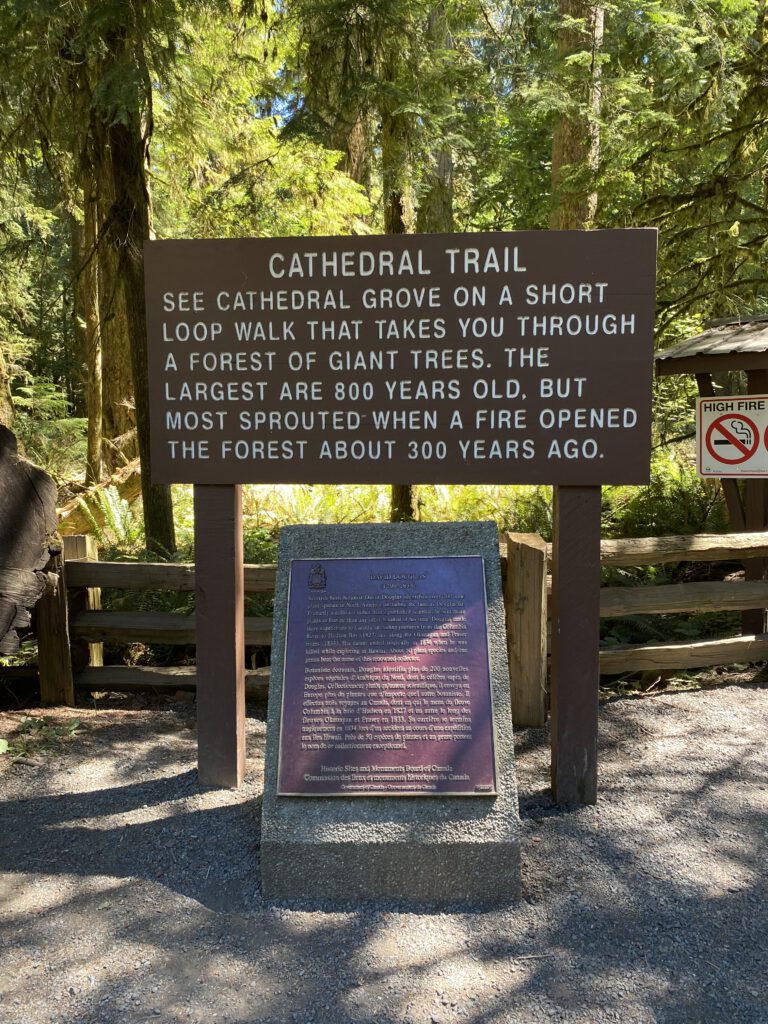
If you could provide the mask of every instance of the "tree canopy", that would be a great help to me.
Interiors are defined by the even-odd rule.
[[[93,482],[139,454],[148,466],[141,244],[144,238],[334,234],[426,230],[500,230],[582,225],[592,227],[656,226],[660,230],[658,340],[665,344],[696,332],[709,318],[766,313],[768,218],[768,61],[765,0],[651,0],[647,4],[476,0],[375,0],[365,3],[342,0],[196,0],[191,4],[168,0],[7,0],[0,14],[0,282],[0,421],[61,433]],[[148,530],[161,550],[174,547],[169,496],[146,485],[144,495]],[[53,467],[61,477],[77,471],[73,465]]]

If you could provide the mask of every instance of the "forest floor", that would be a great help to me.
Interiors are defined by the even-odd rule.
[[[547,730],[520,730],[516,738],[522,829],[523,899],[507,909],[480,913],[401,913],[389,908],[331,911],[264,904],[259,892],[259,824],[266,724],[256,711],[248,714],[248,781],[240,791],[202,790],[197,786],[194,706],[183,701],[113,697],[69,709],[0,712],[0,736],[11,741],[11,753],[0,758],[0,1024],[353,1024],[532,1024],[563,1020],[583,1024],[766,1024],[768,1020],[768,763],[768,688],[755,671],[699,678],[700,689],[603,700],[600,713],[600,797],[596,807],[555,807],[548,794],[549,751]]]

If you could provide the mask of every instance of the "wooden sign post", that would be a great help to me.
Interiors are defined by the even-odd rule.
[[[599,620],[601,493],[600,487],[555,487],[554,492],[551,671],[551,781],[553,796],[557,803],[595,804],[597,797],[597,737],[599,658]]]
[[[554,484],[556,492],[553,665],[553,788],[558,802],[592,802],[596,794],[596,720],[598,667],[599,497],[601,484],[642,484],[649,480],[656,234],[652,229],[623,230],[148,242],[145,249],[153,481],[195,483],[196,529],[200,777],[211,784],[236,786],[242,777],[243,685],[241,483],[507,483]]]
[[[198,764],[199,780],[202,785],[235,788],[243,783],[245,763],[244,585],[243,572],[242,488],[238,485],[196,485],[194,490],[195,538],[196,659],[197,669]]]

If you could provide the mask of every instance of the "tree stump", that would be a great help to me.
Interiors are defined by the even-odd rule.
[[[20,635],[31,626],[31,610],[52,582],[45,570],[51,558],[61,550],[61,541],[57,533],[56,501],[57,489],[53,480],[42,470],[18,456],[16,438],[9,429],[0,425],[0,655],[14,654],[19,648]]]

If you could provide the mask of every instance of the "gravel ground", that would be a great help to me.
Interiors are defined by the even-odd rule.
[[[544,730],[523,730],[516,736],[523,837],[523,900],[510,909],[488,913],[412,914],[366,909],[342,913],[263,905],[258,886],[259,821],[265,726],[257,714],[248,718],[248,781],[240,792],[201,791],[196,784],[194,710],[184,703],[110,700],[71,711],[32,711],[52,728],[78,717],[82,724],[74,737],[54,740],[49,751],[32,748],[21,762],[0,761],[0,1024],[307,1023],[417,1024],[579,1022],[767,1024],[768,890],[766,885],[768,689],[757,683],[608,701],[601,706],[600,802],[593,808],[555,808],[548,797],[549,740]],[[23,713],[0,713],[0,736],[12,736]]]

